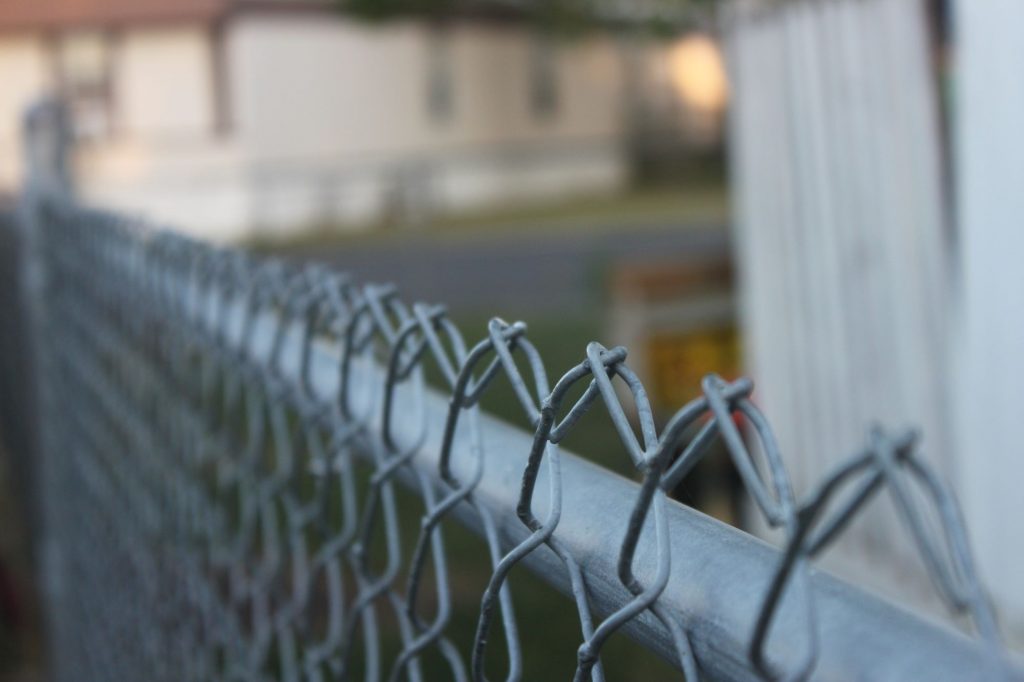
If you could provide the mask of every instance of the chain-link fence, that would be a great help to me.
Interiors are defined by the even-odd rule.
[[[19,209],[20,252],[21,288],[4,299],[4,339],[31,338],[30,368],[21,382],[4,372],[5,405],[34,427],[34,451],[21,453],[31,464],[55,680],[146,680],[521,679],[525,655],[520,634],[548,627],[515,601],[509,584],[528,571],[562,591],[576,627],[552,634],[576,646],[576,680],[603,680],[602,649],[620,630],[675,666],[685,678],[1017,679],[1021,673],[1001,650],[995,620],[976,577],[954,500],[916,452],[914,434],[875,430],[868,443],[805,498],[795,498],[770,428],[750,397],[753,383],[706,377],[702,393],[658,429],[642,384],[628,366],[626,349],[590,344],[570,371],[551,376],[522,323],[493,319],[478,341],[469,342],[436,305],[406,304],[390,286],[360,285],[318,266],[298,268],[150,230],[139,220],[84,208],[44,172],[45,152]],[[882,490],[892,496],[940,594],[955,613],[966,615],[980,637],[970,638],[921,619],[812,569],[808,563]],[[672,501],[668,495],[717,441],[725,444],[757,512],[785,537],[781,552]],[[559,449],[589,409],[612,421],[638,482],[628,481]],[[445,538],[454,523],[474,531],[487,577],[468,624],[452,604],[466,589],[464,568],[449,562]],[[520,424],[507,424],[482,413],[479,402],[503,383],[522,407]],[[39,109],[30,126],[38,136],[56,119],[51,110]]]

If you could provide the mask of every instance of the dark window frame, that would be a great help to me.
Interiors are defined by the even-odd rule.
[[[561,88],[559,68],[559,49],[553,38],[545,34],[532,37],[529,54],[529,105],[531,113],[535,119],[548,120],[557,116],[561,103]]]

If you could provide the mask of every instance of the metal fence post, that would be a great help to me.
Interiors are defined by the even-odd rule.
[[[22,397],[21,427],[26,435],[23,452],[14,454],[21,459],[32,487],[21,493],[29,498],[35,564],[39,573],[41,597],[44,603],[44,627],[54,655],[49,662],[53,674],[60,678],[61,658],[59,654],[69,639],[60,617],[68,587],[64,578],[62,546],[54,532],[60,507],[47,498],[57,487],[54,480],[61,474],[52,459],[51,426],[45,422],[44,415],[53,414],[46,406],[54,399],[51,393],[56,387],[44,379],[51,363],[45,306],[50,279],[44,254],[43,223],[48,219],[46,212],[71,200],[72,182],[69,160],[71,135],[66,109],[58,99],[46,99],[37,103],[26,112],[23,122],[24,138],[24,187],[17,206],[16,235],[19,271],[19,300],[15,304],[24,322],[20,331],[21,375],[26,381],[16,387]]]

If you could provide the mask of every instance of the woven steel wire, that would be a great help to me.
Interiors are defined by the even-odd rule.
[[[669,635],[682,678],[700,677],[686,624],[658,603],[671,574],[668,496],[718,440],[724,444],[759,515],[784,533],[783,549],[749,641],[749,662],[766,678],[802,679],[813,671],[818,639],[807,562],[835,539],[871,498],[884,489],[893,497],[943,599],[955,613],[968,613],[981,637],[999,649],[996,623],[977,578],[953,497],[917,454],[914,434],[873,431],[867,445],[805,497],[796,498],[769,425],[751,398],[752,381],[705,378],[701,397],[681,407],[659,431],[643,384],[627,365],[627,350],[590,343],[577,366],[552,380],[523,323],[493,319],[478,342],[469,344],[439,306],[406,303],[389,286],[359,285],[321,266],[298,267],[149,230],[139,221],[37,196],[21,217],[35,233],[24,255],[38,268],[33,327],[44,521],[55,552],[60,602],[51,644],[59,680],[334,680],[423,680],[422,656],[431,649],[446,661],[452,680],[484,680],[489,647],[504,646],[508,681],[522,678],[522,653],[517,632],[530,615],[516,612],[508,582],[526,556],[544,546],[555,554],[567,576],[579,622],[576,680],[604,680],[600,653],[611,635],[644,612],[654,617]],[[616,611],[602,616],[592,610],[586,566],[558,539],[563,490],[575,482],[561,477],[560,445],[587,411],[600,406],[611,421],[640,483],[622,544],[604,550],[615,556],[624,596]],[[480,423],[480,400],[499,379],[510,383],[532,442],[517,507],[496,511],[474,497],[484,460],[468,475],[456,476],[449,464],[454,441],[464,438],[478,454],[488,445]],[[442,531],[457,504],[474,509],[492,567],[473,642],[451,640],[452,588]],[[451,399],[435,473],[423,471],[412,462],[422,443],[423,415],[397,394],[424,395],[427,371],[439,376]],[[788,586],[806,609],[806,656],[795,669],[775,670],[768,661],[768,635]],[[311,355],[320,342],[338,349],[338,395],[326,402],[315,389]],[[412,543],[399,535],[398,499],[410,494],[423,501],[419,534]],[[637,578],[634,553],[644,528],[652,528],[657,548],[654,578]],[[515,547],[501,545],[494,514],[516,514],[530,535]],[[402,650],[389,661],[382,654],[380,620],[385,613],[398,624]],[[298,379],[282,367],[281,348],[297,334],[303,351]],[[534,513],[535,488],[541,469],[547,471],[547,512]],[[270,347],[259,347],[258,327],[271,319]],[[375,428],[366,405],[380,406],[383,428]],[[384,548],[384,563],[371,559],[377,543]],[[433,594],[434,609],[424,610],[422,594]],[[922,507],[912,486],[923,492],[932,509]],[[360,479],[359,461],[373,471]]]

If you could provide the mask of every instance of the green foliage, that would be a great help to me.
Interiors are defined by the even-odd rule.
[[[465,17],[485,18],[522,21],[533,24],[540,30],[552,33],[571,35],[602,27],[644,32],[663,37],[677,35],[683,27],[675,16],[687,8],[709,8],[712,0],[662,0],[663,17],[643,19],[620,17],[603,10],[601,0],[524,0],[520,2],[496,0],[334,0],[342,12],[370,21],[383,21],[402,18],[419,18],[437,21]]]
[[[336,0],[340,9],[344,12],[369,20],[377,21],[410,16],[424,18],[440,18],[451,15],[455,12],[459,5],[465,4],[457,0]]]

